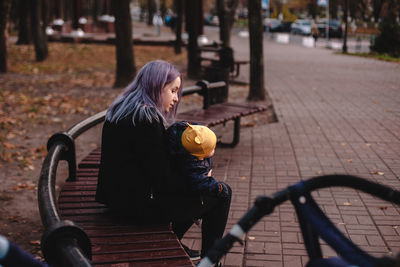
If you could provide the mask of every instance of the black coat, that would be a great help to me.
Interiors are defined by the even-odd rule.
[[[103,126],[102,136],[101,159],[96,196],[96,200],[107,205],[111,208],[139,217],[148,216],[152,216],[152,208],[157,201],[163,196],[174,195],[187,191],[187,188],[178,176],[172,171],[171,166],[170,158],[168,154],[166,131],[162,123],[153,120],[153,122],[137,122],[134,127],[131,115],[115,123],[105,122]]]
[[[173,169],[177,171],[193,192],[205,195],[210,195],[215,196],[218,192],[218,182],[212,177],[207,175],[212,167],[212,158],[207,158],[200,160],[196,157],[192,155],[182,146],[181,139],[182,133],[187,127],[187,122],[183,121],[172,124],[167,130],[168,141],[169,145],[169,152],[171,155]]]

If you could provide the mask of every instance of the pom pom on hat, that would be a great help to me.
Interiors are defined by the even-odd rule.
[[[188,124],[188,127],[184,131],[181,138],[181,142],[184,148],[192,155],[196,157],[201,160],[206,157],[210,156],[215,148],[217,139],[215,133],[206,126],[198,125],[194,125]]]

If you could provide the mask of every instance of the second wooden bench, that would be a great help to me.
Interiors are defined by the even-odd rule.
[[[248,103],[239,104],[237,103],[229,103],[226,98],[227,92],[227,87],[225,82],[220,82],[210,83],[206,81],[200,81],[194,86],[185,88],[183,92],[183,96],[191,94],[197,93],[203,97],[203,108],[186,111],[182,113],[178,113],[176,120],[179,121],[186,121],[198,123],[207,126],[214,126],[220,124],[224,124],[231,120],[234,122],[234,133],[232,142],[227,144],[220,142],[221,145],[233,147],[239,143],[240,139],[240,128],[241,126],[240,121],[241,117],[264,111],[268,109],[268,106],[259,105]]]

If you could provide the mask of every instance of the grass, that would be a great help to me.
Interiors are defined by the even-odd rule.
[[[393,57],[387,54],[369,53],[346,53],[338,52],[338,53],[347,55],[363,57],[386,61],[400,63],[400,57]]]

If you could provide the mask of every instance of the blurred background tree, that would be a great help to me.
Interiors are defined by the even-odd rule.
[[[388,0],[383,10],[384,14],[383,19],[379,26],[380,33],[375,40],[375,44],[371,48],[375,51],[379,53],[386,53],[394,57],[400,57],[400,26],[398,22],[398,16],[399,8],[398,10],[399,1],[395,0]]]

